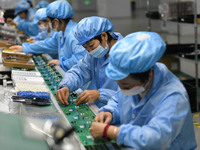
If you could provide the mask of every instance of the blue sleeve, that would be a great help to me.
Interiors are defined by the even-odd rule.
[[[44,31],[39,32],[37,36],[32,37],[34,40],[38,41],[45,40],[48,36],[48,31],[46,30]]]
[[[154,115],[148,123],[142,126],[129,124],[124,124],[120,126],[117,140],[117,144],[121,145],[121,144],[139,149],[168,149],[171,144],[171,142],[175,140],[180,133],[184,124],[187,123],[186,118],[190,111],[188,102],[184,101],[184,97],[182,95],[178,94],[172,94],[174,95],[170,95],[165,99],[161,101],[155,109],[156,111]],[[150,115],[146,114],[146,116],[139,116],[143,117],[147,117]],[[192,122],[192,117],[190,121]]]
[[[75,65],[68,71],[66,73],[63,79],[60,84],[61,88],[62,87],[66,86],[69,87],[70,91],[71,92],[86,84],[87,82],[91,80],[91,58],[88,54]]]
[[[51,37],[55,35],[57,33],[59,33],[52,30],[50,30],[50,34],[49,37]]]
[[[76,45],[76,47],[75,45],[73,49],[72,56],[70,58],[62,57],[60,60],[59,66],[65,71],[69,70],[70,68],[76,64],[77,64],[77,63],[80,59],[84,58],[84,57],[87,52],[81,45]]]
[[[20,31],[22,31],[26,34],[30,36],[36,36],[40,31],[39,27],[38,29],[38,24],[32,23],[33,22],[29,22],[22,20],[21,19],[18,23],[17,29]]]
[[[13,20],[13,21],[18,22],[21,20],[23,20],[17,15]]]
[[[111,123],[109,124],[119,124],[120,122],[120,116],[118,106],[118,99],[120,90],[118,87],[118,91],[115,91],[115,95],[112,96],[109,100],[107,104],[108,105],[103,106],[105,107],[100,108],[98,112],[101,113],[99,112],[104,112],[108,111],[112,113],[113,117]]]
[[[36,10],[34,8],[30,8],[27,15],[27,21],[31,21],[30,22],[34,21]]]
[[[23,43],[22,45],[22,49],[24,53],[29,54],[31,53],[36,54],[49,53],[47,54],[54,53],[58,53],[58,40],[57,38],[58,34],[56,34],[52,37],[50,37],[44,40],[45,41],[40,41],[33,43]]]
[[[99,90],[100,94],[100,99],[99,100],[103,103],[107,104],[107,103],[112,96],[116,93],[116,90],[113,90],[104,88],[100,88]]]

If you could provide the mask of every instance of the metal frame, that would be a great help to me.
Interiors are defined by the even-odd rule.
[[[196,93],[197,105],[196,103],[197,107],[197,111],[199,111],[199,107],[198,94],[198,87],[199,89],[198,82],[198,33],[197,18],[197,0],[194,0],[194,31],[195,39],[194,37],[195,45],[195,69],[196,69],[195,71],[196,75],[195,73],[196,77],[196,91],[197,89]]]
[[[195,52],[195,77],[196,85],[195,83],[196,91],[196,98],[197,102],[196,104],[197,112],[199,111],[199,107],[198,92],[198,87],[199,89],[198,82],[198,75],[199,77],[198,72],[198,33],[197,18],[197,0],[194,0],[194,32],[195,38],[194,36]],[[180,43],[180,23],[178,21],[178,17],[179,5],[177,5],[177,40],[179,45]],[[148,31],[151,31],[151,20],[149,17],[148,24]],[[150,0],[147,0],[147,10],[149,13],[150,9]],[[177,4],[180,0],[176,0]]]

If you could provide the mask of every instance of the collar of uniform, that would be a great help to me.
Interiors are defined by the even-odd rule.
[[[73,21],[72,23],[72,19],[71,21],[70,19],[65,29],[65,30],[64,34],[63,31],[59,31],[59,34],[60,38],[63,38],[63,36],[66,37],[68,35],[69,31],[73,30],[71,29]]]
[[[73,27],[74,29],[73,23],[76,23],[74,22],[70,19],[65,29],[65,35],[67,35],[69,31],[70,32],[72,29]]]
[[[146,102],[150,100],[151,96],[160,88],[161,83],[164,79],[163,72],[164,71],[159,68],[159,63],[156,63],[154,66],[154,74],[153,81],[152,85],[150,89],[146,94],[140,101],[141,102],[139,102],[137,107],[143,106]]]
[[[102,66],[105,65],[107,65],[108,64],[110,60],[110,56],[108,56],[106,60],[104,56],[101,60]]]

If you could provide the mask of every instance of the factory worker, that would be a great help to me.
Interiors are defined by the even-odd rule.
[[[16,28],[17,26],[18,30],[22,31],[26,34],[30,36],[36,36],[38,35],[38,37],[34,40],[42,40],[48,37],[48,30],[47,32],[48,26],[47,17],[46,13],[46,9],[44,8],[37,10],[35,14],[35,17],[33,22],[29,22],[21,21],[17,23],[16,24]],[[41,32],[44,31],[46,32]],[[39,35],[37,34],[41,34]]]
[[[35,10],[31,8],[29,3],[25,1],[21,1],[17,3],[15,7],[15,15],[17,15],[14,19],[13,21],[11,18],[8,18],[7,21],[8,23],[19,22],[22,20],[28,22],[26,21],[31,22],[34,20]]]
[[[36,5],[36,9],[45,8],[48,6],[49,2],[48,2],[44,0],[42,1],[41,1]]]
[[[110,61],[106,69],[106,73],[109,78],[116,81],[119,86],[118,92],[109,100],[107,105],[101,108],[90,128],[91,133],[95,138],[104,136],[117,141],[117,145],[123,145],[140,150],[149,149],[167,150],[165,149],[176,150],[184,150],[195,149],[197,145],[195,139],[192,117],[187,92],[183,85],[175,75],[169,71],[165,65],[157,62],[162,56],[165,50],[166,45],[158,34],[151,32],[137,32],[128,35],[113,46],[110,52]]]
[[[113,32],[115,33],[109,34],[113,29],[113,25],[107,18],[97,17],[93,16],[95,17],[90,17],[82,19],[77,25],[74,30],[74,34],[79,42],[78,44],[83,46],[87,51],[87,55],[68,71],[66,73],[63,80],[61,81],[60,85],[62,88],[58,90],[56,96],[59,101],[63,104],[68,105],[68,100],[69,92],[76,90],[81,87],[86,83],[91,82],[91,85],[89,89],[84,91],[78,98],[76,101],[77,105],[89,102],[94,102],[99,108],[105,105],[109,99],[113,96],[117,89],[117,84],[115,81],[108,78],[105,73],[105,69],[108,64],[110,60],[109,52],[111,47],[119,40],[122,39],[122,34]]]
[[[24,29],[26,25],[27,26],[30,24],[26,24],[32,22],[35,16],[35,12],[34,12],[30,10],[30,6],[27,2],[23,1],[22,1],[18,3],[15,8],[15,15],[18,14],[17,19],[16,18],[13,20],[10,18],[7,19],[7,23],[11,24],[12,25],[16,26],[16,28],[20,31],[24,31],[25,34],[30,35],[37,35],[39,31],[39,29],[37,28],[35,29],[35,28],[31,30],[32,32],[29,31]],[[35,31],[34,33],[34,29]]]
[[[35,16],[35,20],[34,18],[33,25],[34,25],[38,27],[40,31],[37,36],[35,36],[27,40],[28,42],[32,42],[44,40],[48,37],[48,30],[49,28],[47,19],[46,8],[41,8],[37,10]],[[33,29],[32,26],[28,26],[31,27],[31,28],[27,28],[30,30]]]
[[[36,10],[33,6],[32,0],[20,0],[23,1],[28,2],[30,6],[30,10],[33,12],[36,12]]]
[[[47,19],[49,22],[49,27],[53,29],[55,31],[59,31],[59,32],[48,38],[43,41],[39,41],[34,43],[23,43],[21,48],[20,46],[14,48],[15,51],[22,51],[26,53],[27,54],[33,53],[34,54],[43,54],[41,53],[56,54],[56,52],[59,56],[59,59],[57,63],[61,68],[65,71],[69,70],[72,66],[76,64],[79,60],[85,56],[86,52],[84,48],[80,45],[77,45],[78,41],[74,36],[72,32],[77,23],[73,21],[72,21],[71,17],[75,14],[70,4],[66,1],[56,1],[49,4],[46,11],[47,15]]]

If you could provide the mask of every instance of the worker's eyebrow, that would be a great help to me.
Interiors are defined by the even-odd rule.
[[[87,46],[93,43],[90,43],[93,41],[91,40],[90,40],[88,41],[84,44],[83,45],[83,46]]]

